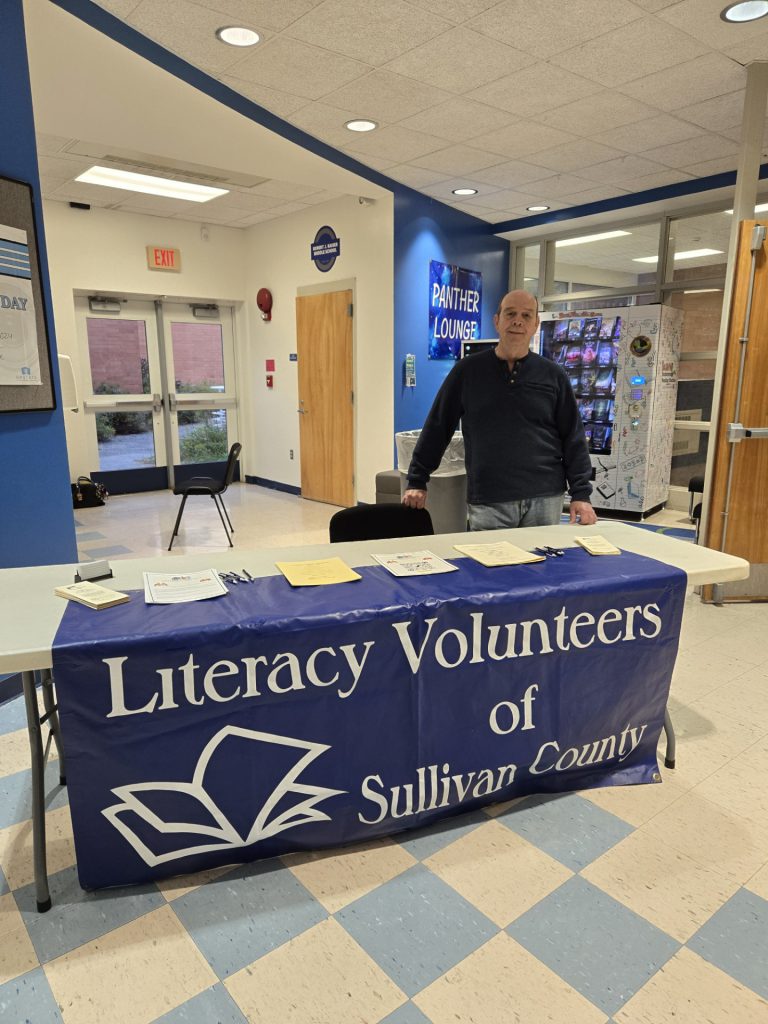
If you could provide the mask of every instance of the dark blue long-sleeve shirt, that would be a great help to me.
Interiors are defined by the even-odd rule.
[[[436,469],[451,437],[461,422],[464,438],[468,488],[467,500],[473,504],[488,504],[553,495],[569,490],[572,500],[588,500],[591,493],[591,464],[578,406],[567,376],[558,365],[532,352],[516,362],[513,372],[492,349],[463,358],[453,367],[438,392],[418,440],[408,472],[408,487],[426,489],[430,474]]]

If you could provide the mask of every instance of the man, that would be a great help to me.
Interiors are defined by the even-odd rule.
[[[493,322],[499,338],[496,348],[461,359],[451,370],[437,394],[415,448],[402,501],[407,507],[425,507],[429,475],[436,469],[452,435],[462,421],[468,482],[468,517],[471,531],[559,524],[566,484],[571,495],[570,521],[588,525],[597,521],[590,497],[591,464],[578,407],[567,376],[559,366],[529,350],[529,344],[539,324],[537,299],[527,291],[517,290],[503,296]]]

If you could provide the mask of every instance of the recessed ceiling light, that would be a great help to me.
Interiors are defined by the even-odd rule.
[[[691,250],[674,253],[674,260],[693,259],[708,256],[724,254],[723,251],[706,248]],[[659,260],[657,255],[638,258],[633,258],[633,262],[651,263],[655,263]]]
[[[452,194],[459,196],[467,196],[476,195],[478,191],[477,189],[465,187],[452,190]]]
[[[572,238],[559,240],[555,242],[555,247],[559,248],[582,244],[596,241],[614,238],[631,234],[630,232],[622,230],[611,231]]]
[[[543,212],[548,210],[551,208],[547,205],[533,205],[526,208],[528,212]]]
[[[377,122],[367,119],[354,119],[345,123],[345,127],[349,130],[355,132],[367,132],[376,129],[378,126]]]
[[[730,5],[723,10],[720,15],[721,19],[727,22],[737,23],[752,22],[768,15],[768,2],[765,0],[745,0],[745,2],[739,2]]]
[[[260,41],[260,37],[258,33],[250,29],[239,26],[227,26],[217,29],[215,34],[218,39],[226,44],[238,47],[249,47],[255,45]]]
[[[755,206],[754,211],[755,213],[767,211],[768,209],[768,203],[763,203]],[[734,213],[733,209],[728,209],[723,212],[730,215]]]
[[[93,166],[74,180],[81,182],[116,188],[169,198],[181,199],[199,203],[206,202],[223,195],[228,194],[228,190],[124,171],[116,168]]]

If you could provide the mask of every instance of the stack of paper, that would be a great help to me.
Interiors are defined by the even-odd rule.
[[[275,563],[277,567],[283,574],[292,586],[312,586],[333,584],[358,580],[363,578],[337,557],[317,560]]]
[[[620,549],[616,547],[601,535],[575,536],[574,540],[592,555],[616,555],[621,554]]]
[[[128,594],[112,590],[95,583],[85,581],[55,588],[55,594],[82,604],[93,609],[103,609],[127,602],[131,599]]]
[[[520,548],[506,541],[501,541],[496,543],[455,545],[456,549],[488,567],[533,563],[544,561],[546,557]]]
[[[428,575],[456,571],[458,567],[444,560],[428,550],[417,551],[388,554],[372,554],[372,557],[391,573],[398,577]]]

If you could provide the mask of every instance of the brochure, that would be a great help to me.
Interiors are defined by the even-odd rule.
[[[208,569],[181,573],[163,573],[143,572],[144,582],[145,602],[149,604],[170,604],[192,602],[225,595],[229,592],[214,569]]]
[[[532,563],[544,561],[545,556],[524,550],[506,541],[496,543],[455,545],[456,549],[488,567]]]
[[[372,554],[372,557],[393,575],[399,577],[428,575],[455,571],[459,568],[427,550],[386,554]]]
[[[277,562],[276,565],[292,586],[313,586],[334,584],[359,580],[361,576],[337,557],[325,559],[290,562]]]
[[[615,546],[604,537],[600,535],[590,535],[573,537],[575,541],[592,555],[616,555],[621,554],[621,550]]]

